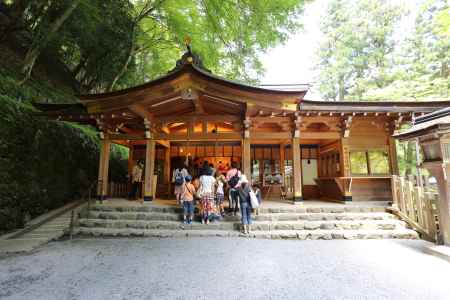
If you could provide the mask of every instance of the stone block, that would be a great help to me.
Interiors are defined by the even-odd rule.
[[[314,231],[308,234],[308,239],[314,240],[323,239],[323,235],[325,234],[319,231]]]
[[[282,214],[278,216],[278,221],[293,221],[298,220],[298,215],[292,214]]]
[[[322,211],[323,210],[319,207],[308,207],[307,209],[307,213],[321,213]]]
[[[292,224],[290,223],[276,223],[270,226],[270,230],[292,230],[293,228]]]
[[[306,240],[308,237],[308,233],[306,232],[297,232],[297,239],[302,240]]]
[[[321,230],[322,229],[328,230],[333,229],[335,228],[335,224],[333,223],[322,223],[320,226]]]
[[[316,222],[305,222],[304,227],[305,230],[315,230],[320,228],[320,223]]]
[[[303,230],[305,227],[305,223],[303,222],[297,222],[293,223],[293,229],[296,230]]]
[[[297,237],[297,236],[296,232],[290,231],[284,231],[286,232],[282,232],[279,234],[281,239],[296,239]]]
[[[358,237],[356,233],[350,232],[344,232],[343,237],[345,238],[343,239],[354,240],[352,239],[357,239],[357,237]]]
[[[344,239],[344,233],[342,232],[338,232],[336,231],[331,233],[333,239]]]
[[[329,240],[333,239],[333,237],[331,233],[324,233],[321,238],[325,240]]]
[[[392,230],[396,229],[396,224],[392,223],[381,223],[376,225],[377,229],[386,230]]]
[[[311,214],[307,215],[307,220],[314,221],[318,221],[323,220],[323,215],[319,214]]]
[[[306,213],[307,211],[306,207],[296,207],[295,210],[296,213]]]

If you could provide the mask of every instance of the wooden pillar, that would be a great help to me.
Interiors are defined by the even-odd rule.
[[[246,176],[249,181],[251,181],[251,157],[250,136],[250,131],[251,121],[247,116],[243,123],[244,132],[243,133],[243,138],[241,142],[242,164],[242,171]]]
[[[249,181],[251,180],[251,158],[250,139],[244,137],[244,139],[242,139],[242,146],[241,144],[242,150],[242,171],[246,176]]]
[[[153,179],[155,160],[155,142],[153,139],[149,139],[147,140],[146,141],[146,151],[145,168],[144,191],[144,201],[152,201],[153,199],[154,192]]]
[[[133,166],[134,150],[134,146],[132,145],[130,145],[129,150],[128,167],[128,174],[132,174],[132,170],[134,165]]]
[[[349,152],[348,138],[341,138],[340,156],[341,172],[341,176],[348,177],[351,175],[350,164]]]
[[[393,137],[389,137],[389,142],[388,140],[389,145],[389,149],[390,165],[391,175],[399,175],[399,171],[397,157],[396,145],[396,141]]]
[[[102,139],[100,143],[101,145],[99,163],[98,183],[97,188],[97,196],[100,201],[104,200],[107,196],[108,182],[109,167],[110,145],[110,140],[106,139]]]
[[[284,167],[285,159],[285,144],[281,142],[279,151],[280,155],[279,157],[280,161],[280,170],[283,180],[284,185],[285,172],[285,165]]]
[[[164,171],[165,182],[167,185],[168,188],[167,195],[169,199],[171,195],[171,166],[170,162],[171,158],[170,153],[170,141],[169,143],[169,147],[165,148],[165,152]]]
[[[341,138],[340,155],[340,162],[341,176],[346,177],[350,177],[351,175],[350,164],[350,156],[349,158],[350,152],[348,142],[348,138]],[[352,201],[351,184],[351,179],[350,181],[346,180],[343,181],[349,184],[348,188],[344,188],[343,201]]]
[[[293,177],[294,181],[293,192],[293,198],[294,202],[302,201],[303,200],[302,193],[302,180],[301,173],[302,175],[301,166],[301,159],[300,138],[295,136],[292,140],[292,150],[293,172]]]

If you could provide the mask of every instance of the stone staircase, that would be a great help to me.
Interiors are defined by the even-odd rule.
[[[418,233],[407,227],[406,223],[386,211],[385,207],[364,207],[340,205],[330,206],[318,206],[294,205],[285,207],[269,208],[261,208],[258,216],[253,215],[254,221],[250,237],[258,238],[279,239],[379,239],[387,238],[408,239],[419,239]],[[181,209],[173,206],[148,205],[128,206],[114,206],[106,204],[91,206],[91,211],[82,213],[74,232],[81,235],[104,236],[137,236],[162,237],[213,236],[234,237],[243,235],[239,233],[239,216],[228,216],[219,222],[214,222],[207,225],[195,222],[191,225],[185,225],[181,223]]]
[[[74,209],[74,217],[78,214],[77,210],[82,209],[82,201],[75,201],[57,209],[51,211],[40,216],[29,222],[25,228],[6,234],[0,237],[0,254],[16,253],[23,252],[28,252],[53,240],[57,240],[64,236],[69,230],[71,221],[72,211]]]

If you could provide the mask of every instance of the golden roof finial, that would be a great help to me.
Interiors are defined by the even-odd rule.
[[[189,48],[191,43],[191,39],[190,36],[186,35],[184,40],[185,42],[186,47],[187,47]]]

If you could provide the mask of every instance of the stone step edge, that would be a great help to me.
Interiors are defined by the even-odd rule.
[[[288,214],[282,213],[280,214],[261,214],[252,216],[253,220],[266,221],[308,221],[335,220],[348,221],[352,220],[356,221],[375,220],[381,221],[382,220],[400,220],[397,216],[387,213],[348,213],[344,214],[322,213],[311,214],[305,213]],[[182,214],[175,213],[127,212],[91,212],[81,217],[83,218],[118,220],[126,220],[169,221],[175,221],[182,220]],[[239,221],[240,217],[239,215],[235,216],[226,215],[222,220],[227,222],[232,221]]]
[[[260,208],[260,212],[275,213],[295,213],[293,212],[302,213],[342,213],[359,212],[363,213],[378,212],[387,212],[387,207],[378,206],[370,207],[346,206],[348,207],[328,207],[324,206],[322,207],[303,207],[281,208]],[[170,206],[101,206],[97,205],[95,206],[91,206],[91,211],[106,211],[113,212],[111,211],[126,212],[167,212],[182,211],[182,207]]]
[[[347,224],[407,224],[403,221],[398,219],[388,219],[386,220],[291,220],[269,221],[265,221],[253,220],[253,225],[260,225],[281,224],[279,225],[288,224],[297,224],[301,223],[316,224],[330,224],[330,223]],[[141,223],[158,224],[177,225],[175,224],[183,225],[183,223],[179,221],[163,220],[140,220],[118,219],[105,219],[83,218],[79,218],[79,223],[91,221],[91,222],[106,223]],[[217,226],[224,224],[240,224],[239,220],[223,220],[216,222],[212,222],[208,225]],[[199,221],[194,221],[194,225],[202,225]]]
[[[346,221],[313,221],[259,222],[254,222],[253,227],[255,231],[290,230],[305,230],[312,231],[321,229],[324,230],[338,230],[342,231],[349,230],[391,230],[407,228],[403,221],[396,220],[392,221],[374,221],[370,222]],[[192,230],[238,230],[241,222],[219,222],[206,225],[196,222],[192,225],[185,225],[178,221],[146,221],[110,220],[100,219],[96,220],[90,219],[83,219],[79,221],[79,227],[92,228],[118,229],[125,228],[164,230],[177,230],[181,229]]]
[[[297,239],[301,240],[312,239],[323,239],[327,240],[332,239],[419,239],[418,233],[410,229],[385,231],[378,230],[349,230],[344,232],[333,230],[317,230],[312,232],[307,230],[285,231],[281,230],[268,232],[269,231],[251,232],[249,236],[236,231],[204,230],[154,230],[132,229],[130,228],[122,229],[75,228],[74,235],[83,235],[113,237],[145,237],[168,238],[203,237],[245,237],[254,238],[277,239]]]
[[[334,216],[332,215],[345,216],[362,216],[360,217],[369,216],[387,216],[395,218],[396,216],[389,212],[327,212],[309,213],[307,212],[291,212],[266,213],[259,213],[258,216],[278,216],[276,217],[290,215],[296,216],[315,215]],[[128,214],[135,215],[141,214],[148,215],[162,216],[167,215],[176,216],[174,215],[181,216],[182,212],[177,212],[169,211],[171,212],[148,211],[110,211],[96,210],[92,210],[88,213],[93,214],[111,214],[124,215]],[[231,215],[227,215],[228,217],[232,217]],[[254,216],[257,214],[253,214]]]

